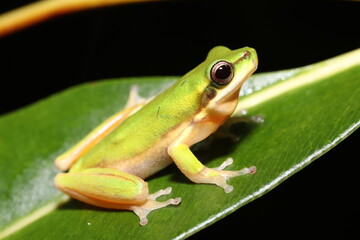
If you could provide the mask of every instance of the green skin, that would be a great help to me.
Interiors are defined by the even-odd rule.
[[[152,168],[150,173],[139,172],[125,171],[144,178],[154,173],[167,166],[170,162],[167,152],[168,142],[166,138],[167,133],[174,130],[180,123],[191,121],[198,110],[201,102],[201,95],[196,93],[195,89],[199,88],[201,93],[211,83],[204,81],[197,81],[196,74],[192,74],[194,70],[183,77],[188,81],[179,81],[159,95],[147,104],[136,113],[127,118],[123,123],[106,137],[83,157],[77,161],[71,169],[71,172],[81,169],[102,166],[119,165],[126,161],[134,162],[134,158],[143,152],[154,147],[158,150],[158,154],[142,158],[139,164],[157,159],[163,159],[164,164],[160,163]]]
[[[215,131],[235,110],[240,89],[244,81],[257,69],[257,56],[255,50],[251,48],[244,48],[233,50],[221,46],[211,49],[205,61],[186,74],[173,85],[147,103],[134,113],[133,112],[106,136],[102,138],[96,145],[67,164],[60,162],[76,150],[72,149],[56,159],[56,165],[62,170],[70,168],[69,173],[58,174],[54,182],[58,188],[69,195],[82,201],[101,207],[133,210],[140,218],[140,225],[147,224],[146,216],[149,211],[171,204],[178,204],[179,199],[171,199],[162,203],[155,201],[156,196],[170,193],[166,192],[157,193],[153,196],[148,194],[147,185],[142,179],[155,173],[170,164],[173,160],[181,171],[191,180],[198,183],[216,184],[229,193],[233,188],[225,183],[228,178],[254,172],[254,168],[237,171],[223,171],[222,169],[232,163],[227,163],[218,169],[210,169],[203,166],[191,152],[189,146],[205,138]],[[220,61],[225,61],[231,64],[233,75],[229,83],[222,85],[216,83],[212,74],[213,66]],[[87,137],[95,136],[99,129],[91,133]],[[100,127],[101,131],[107,127]]]

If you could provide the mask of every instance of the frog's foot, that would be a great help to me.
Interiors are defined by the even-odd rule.
[[[168,199],[168,200],[164,202],[159,202],[155,199],[163,195],[167,195],[171,193],[172,189],[173,188],[169,187],[167,188],[148,195],[147,200],[144,204],[140,205],[131,206],[130,210],[132,210],[140,219],[140,225],[145,226],[148,222],[147,215],[152,211],[161,208],[165,207],[169,205],[177,205],[181,202],[181,198],[180,197],[172,199]]]
[[[222,170],[233,163],[233,158],[229,158],[223,162],[219,167],[215,168],[208,168],[204,167],[200,173],[195,177],[196,181],[194,182],[202,183],[206,183],[215,184],[223,188],[226,193],[228,193],[232,191],[233,190],[233,186],[227,184],[227,179],[247,174],[254,174],[256,171],[256,167],[254,166],[248,168],[244,168],[240,170],[236,171],[228,171]]]

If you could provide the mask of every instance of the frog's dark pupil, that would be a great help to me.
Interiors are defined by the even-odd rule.
[[[219,79],[227,79],[231,74],[231,67],[228,65],[223,65],[219,67],[216,71],[215,76]]]
[[[212,81],[219,86],[223,86],[229,83],[232,79],[234,75],[232,65],[229,63],[225,61],[220,61],[213,65],[213,66],[210,73]]]

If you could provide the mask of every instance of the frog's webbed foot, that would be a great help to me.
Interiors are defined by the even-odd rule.
[[[215,168],[206,168],[206,167],[201,171],[199,176],[197,176],[199,182],[204,183],[208,183],[215,184],[223,188],[226,193],[232,192],[233,188],[232,186],[227,184],[227,180],[230,178],[248,174],[254,174],[256,171],[256,167],[252,166],[248,168],[244,168],[240,170],[236,171],[230,171],[222,170],[233,163],[233,159],[231,158],[227,158],[219,167]]]
[[[140,225],[146,225],[148,222],[147,216],[151,211],[168,206],[169,205],[177,205],[181,202],[181,198],[180,197],[169,199],[168,200],[164,202],[159,202],[155,199],[163,195],[167,195],[171,193],[172,189],[173,188],[169,187],[167,188],[148,195],[147,200],[144,204],[131,206],[130,209],[131,210],[140,218]]]

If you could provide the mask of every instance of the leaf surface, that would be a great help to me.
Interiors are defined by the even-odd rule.
[[[106,80],[80,85],[54,95],[27,107],[0,117],[0,238],[13,239],[23,239],[30,235],[34,239],[61,239],[68,238],[101,239],[148,239],[154,236],[158,239],[182,239],[207,226],[267,192],[329,150],[358,128],[360,124],[360,51],[357,50],[333,59],[309,66],[297,69],[254,75],[243,88],[238,107],[238,111],[246,109],[249,115],[261,115],[265,122],[260,124],[245,122],[232,126],[232,131],[240,136],[238,142],[224,139],[198,144],[193,149],[200,160],[210,167],[216,167],[230,155],[235,160],[230,169],[237,169],[254,165],[258,168],[256,174],[231,179],[230,183],[235,187],[233,192],[225,194],[221,188],[215,186],[194,184],[187,180],[175,166],[170,166],[149,179],[150,193],[172,185],[173,190],[171,197],[182,196],[182,202],[180,206],[164,208],[149,214],[149,224],[143,228],[139,226],[138,219],[132,212],[107,210],[96,208],[74,200],[69,200],[53,186],[53,178],[58,172],[53,165],[54,158],[74,144],[98,124],[125,105],[131,85],[138,84],[142,97],[149,97],[170,85],[178,77],[149,77]]]

